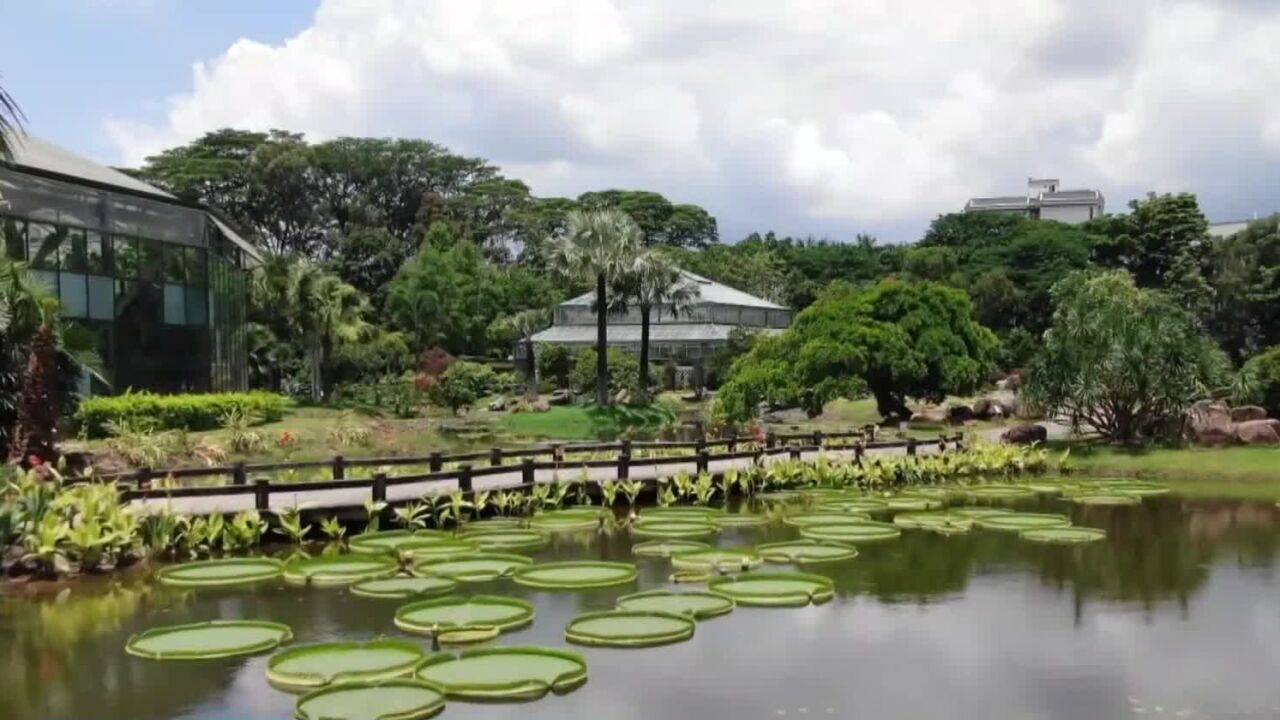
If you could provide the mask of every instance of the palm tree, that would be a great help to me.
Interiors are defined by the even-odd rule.
[[[17,104],[4,88],[0,86],[0,159],[9,160],[12,156],[12,149],[9,140],[22,132],[22,121],[25,117]]]
[[[629,295],[638,307],[641,315],[640,368],[640,390],[642,397],[646,397],[650,386],[649,349],[650,324],[652,311],[657,308],[660,314],[665,310],[675,317],[688,312],[699,294],[697,286],[686,278],[681,270],[666,257],[657,251],[649,250],[638,255],[628,274]]]
[[[609,309],[614,305],[615,293],[611,292],[630,269],[642,245],[642,232],[633,220],[621,211],[607,209],[595,211],[574,211],[568,215],[565,233],[554,241],[552,264],[561,274],[573,280],[595,285],[593,307],[597,317],[597,356],[596,401],[601,406],[607,406],[610,402],[607,357],[607,324]]]

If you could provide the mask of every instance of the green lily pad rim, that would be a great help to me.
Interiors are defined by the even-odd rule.
[[[947,508],[946,512],[959,515],[971,517],[975,520],[986,516],[1008,514],[1015,512],[1007,508],[986,506],[960,506]]]
[[[664,507],[653,507],[642,510],[640,514],[641,520],[664,520],[709,518],[716,515],[725,514],[722,509],[699,505],[672,505]]]
[[[407,543],[408,547],[403,549],[415,562],[426,560],[448,558],[459,558],[466,555],[482,552],[479,545],[470,540],[462,538],[453,538],[446,540],[441,540],[419,545],[413,542]]]
[[[638,522],[630,527],[633,536],[647,538],[680,539],[700,538],[715,534],[719,530],[718,526],[709,521],[699,521],[679,519],[659,519],[646,522]]]
[[[636,579],[637,569],[634,564],[617,562],[597,561],[561,561],[529,565],[517,569],[511,577],[517,584],[537,589],[554,590],[572,590],[608,587],[630,583]],[[608,569],[617,571],[617,577],[600,580],[581,582],[539,580],[535,575],[540,572],[574,568]]]
[[[713,571],[721,567],[727,567],[732,563],[720,562],[709,562],[700,560],[698,556],[723,554],[736,555],[739,559],[732,569],[741,569],[743,559],[749,569],[757,567],[763,563],[763,559],[754,547],[710,547],[705,549],[693,550],[676,553],[671,556],[672,567],[681,570],[696,570]]]
[[[534,561],[528,556],[510,553],[478,552],[457,557],[422,560],[414,564],[413,571],[416,576],[431,575],[445,577],[465,582],[470,581],[482,581],[510,576],[518,566],[532,565]],[[450,564],[477,561],[504,561],[517,567],[509,567],[502,571],[470,574],[441,571],[440,568]]]
[[[632,554],[639,557],[669,558],[674,553],[692,550],[708,549],[712,547],[709,543],[695,540],[685,540],[673,538],[642,541],[632,546]],[[674,550],[659,550],[670,544],[682,544],[686,547]]]
[[[803,538],[850,544],[881,542],[897,539],[901,536],[901,529],[889,523],[868,523],[857,524],[812,525],[800,528],[800,533]],[[878,529],[877,533],[867,532],[852,538],[843,531],[855,528]]]
[[[1078,495],[1073,495],[1069,498],[1072,503],[1090,506],[1105,506],[1112,507],[1135,506],[1141,504],[1141,498],[1137,495],[1118,493],[1087,493]]]
[[[765,560],[772,563],[791,563],[803,565],[832,563],[855,559],[858,555],[858,550],[853,546],[831,540],[817,540],[809,538],[799,539],[758,545],[756,549]],[[783,552],[783,548],[789,548],[798,546],[811,547],[826,547],[843,550],[843,554],[820,557],[805,557]]]
[[[593,530],[600,526],[600,515],[573,514],[563,515],[544,514],[535,516],[529,520],[529,528],[542,532],[572,532]]]
[[[926,511],[915,511],[900,513],[894,517],[893,523],[902,529],[921,530],[933,530],[939,527],[952,527],[958,531],[970,529],[976,521],[974,517],[962,514],[955,514],[945,510],[928,510]]]
[[[350,589],[353,594],[364,597],[378,599],[398,599],[427,598],[450,593],[456,590],[458,586],[458,580],[442,576],[393,576],[386,578],[377,578],[363,581],[353,584]],[[410,591],[378,590],[370,586],[379,583],[400,579],[407,580],[431,580],[443,583],[436,588],[428,590]]]
[[[295,720],[327,720],[327,716],[313,715],[305,711],[305,705],[318,699],[329,695],[355,691],[382,688],[398,688],[410,687],[415,689],[428,690],[437,694],[438,698],[417,708],[408,711],[379,715],[376,720],[426,720],[440,713],[445,708],[446,692],[439,685],[414,678],[399,678],[380,682],[357,682],[329,685],[309,692],[299,697],[295,705]]]
[[[1041,529],[1049,527],[1066,527],[1071,525],[1070,519],[1064,515],[1048,513],[1018,513],[1014,512],[992,515],[975,519],[975,523],[980,529],[999,531],[1021,531],[1031,529]],[[1053,519],[1054,523],[1030,526],[1017,524],[1021,520],[1029,517]]]
[[[737,605],[763,607],[799,607],[824,603],[832,599],[835,593],[833,581],[826,576],[808,573],[789,572],[791,573],[752,573],[714,578],[708,581],[708,590],[732,597]],[[744,595],[733,591],[734,586],[754,582],[769,582],[771,581],[801,581],[809,583],[814,587],[808,592],[793,591],[778,593]]]
[[[351,552],[361,554],[376,554],[397,551],[404,544],[419,541],[441,540],[452,538],[452,534],[443,531],[422,529],[414,531],[402,529],[361,533],[348,539],[348,546]],[[403,542],[394,546],[378,545],[377,541],[390,538],[403,538]]]
[[[721,616],[730,613],[736,606],[736,601],[730,596],[709,590],[675,591],[663,589],[655,589],[621,596],[616,600],[615,607],[620,610],[630,610],[626,607],[627,603],[648,598],[692,596],[711,598],[722,602],[718,607],[685,613],[695,620],[703,620]]]
[[[391,638],[378,638],[368,641],[335,641],[293,646],[272,655],[267,662],[266,676],[269,684],[278,689],[288,692],[302,692],[329,685],[354,682],[374,682],[412,675],[428,654],[420,645],[409,641]],[[338,672],[328,679],[321,675],[313,673],[286,672],[278,669],[280,664],[299,657],[316,654],[330,654],[343,651],[360,651],[369,649],[392,649],[414,655],[414,659],[384,669],[374,670]]]
[[[550,535],[543,531],[531,528],[510,528],[506,529],[495,529],[482,532],[470,533],[464,533],[463,538],[474,543],[483,551],[494,551],[498,552],[507,551],[517,552],[537,550],[543,547],[550,542]],[[524,541],[511,541],[516,538],[524,538]],[[500,538],[496,543],[493,538]]]
[[[1106,531],[1097,528],[1074,526],[1067,527],[1030,529],[1019,532],[1019,538],[1031,542],[1056,545],[1075,545],[1106,539]]]
[[[709,571],[702,570],[676,570],[670,576],[670,581],[677,584],[700,583],[706,582],[712,577]]]
[[[398,571],[398,564],[390,554],[365,554],[343,555],[326,557],[321,556],[285,561],[283,575],[285,583],[318,587],[346,586],[360,581],[394,576]],[[365,564],[378,563],[381,568],[343,572],[339,569],[344,565]],[[310,572],[301,572],[305,566],[317,566],[331,568],[327,570],[314,570]]]
[[[875,524],[866,514],[840,511],[811,511],[784,517],[783,522],[788,526],[800,528],[816,525],[850,525]],[[815,519],[820,517],[826,519]]]
[[[466,650],[459,653],[440,653],[428,658],[418,670],[418,678],[426,681],[422,674],[436,665],[470,658],[495,655],[518,656],[537,655],[565,660],[577,665],[578,669],[563,673],[549,683],[535,679],[529,679],[500,684],[494,683],[455,683],[451,684],[431,683],[439,686],[448,697],[466,700],[489,701],[513,701],[536,700],[550,692],[562,694],[572,691],[587,681],[587,666],[585,658],[580,654],[569,650],[537,646],[506,646]]]
[[[292,640],[293,634],[290,627],[281,623],[252,620],[214,620],[202,622],[153,627],[131,636],[127,641],[125,647],[127,653],[136,657],[153,660],[206,660],[257,654],[271,650]],[[184,651],[180,650],[162,654],[141,650],[137,644],[159,635],[212,628],[217,627],[252,627],[275,631],[276,635],[275,639],[270,639],[237,648],[224,649],[216,652]]]
[[[208,587],[231,586],[264,581],[279,578],[283,575],[284,563],[277,559],[264,557],[228,558],[188,562],[164,567],[158,571],[157,578],[161,584],[176,587]],[[205,568],[218,568],[230,566],[241,566],[246,569],[243,575],[212,577],[208,579],[175,577],[178,573]]]
[[[756,527],[768,524],[770,521],[767,516],[753,513],[727,513],[713,516],[711,521],[718,527],[723,528]]]
[[[697,623],[687,615],[655,611],[615,610],[592,612],[578,615],[567,624],[565,631],[565,640],[574,644],[597,647],[634,648],[654,647],[688,640],[693,637]],[[575,626],[584,623],[615,618],[620,619],[643,618],[658,618],[680,626],[668,632],[640,634],[606,636],[579,629],[575,631]]]
[[[972,485],[964,488],[962,492],[970,497],[982,499],[994,499],[1005,500],[1033,498],[1037,492],[1026,485],[1000,484],[985,484],[983,485]]]
[[[477,595],[471,596],[451,595],[412,602],[397,608],[393,620],[396,627],[402,631],[409,633],[430,636],[450,630],[481,628],[496,628],[498,632],[505,632],[526,627],[534,621],[535,610],[532,604],[519,598],[491,595]],[[498,623],[489,623],[429,625],[415,623],[406,616],[422,610],[474,604],[500,606],[520,611],[518,615],[514,614],[509,621]]]

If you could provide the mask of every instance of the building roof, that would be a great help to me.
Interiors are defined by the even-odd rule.
[[[78,180],[171,201],[179,201],[176,197],[158,188],[105,165],[90,160],[31,135],[15,135],[10,137],[11,159],[6,162],[19,169],[29,169],[44,174],[49,174],[72,180]]]
[[[681,269],[681,274],[686,282],[697,287],[699,297],[693,304],[713,304],[779,310],[787,309],[782,306]],[[595,294],[590,292],[561,303],[565,306],[591,306]]]
[[[730,332],[740,326],[724,324],[700,323],[653,323],[650,327],[650,342],[657,343],[682,342],[723,342],[728,340]],[[596,325],[555,325],[533,335],[532,340],[536,343],[544,342],[564,344],[594,344],[596,340]],[[610,324],[608,332],[609,344],[640,343],[641,326],[636,324],[618,325]],[[771,333],[783,332],[781,328],[748,328],[757,331]]]

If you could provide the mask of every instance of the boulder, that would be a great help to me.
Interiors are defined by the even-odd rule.
[[[961,404],[948,405],[946,412],[947,416],[947,420],[953,424],[962,424],[965,422],[973,420],[975,416],[973,407]]]
[[[928,406],[919,409],[911,415],[911,422],[916,423],[941,425],[948,420],[948,413],[944,408],[932,406]]]
[[[1236,425],[1236,437],[1242,443],[1248,445],[1280,445],[1280,420],[1274,419],[1260,419],[1241,422]]]
[[[1013,444],[1028,444],[1047,441],[1048,431],[1044,426],[1037,424],[1021,424],[1010,427],[1002,433],[1001,440],[1006,443]]]
[[[572,403],[572,394],[565,390],[556,390],[551,395],[548,401],[550,405],[567,405]]]
[[[540,399],[531,404],[530,409],[533,412],[542,413],[550,411],[551,404],[545,399]]]
[[[490,402],[487,407],[488,410],[494,412],[499,412],[505,410],[507,406],[507,398],[499,396]]]
[[[1241,423],[1250,421],[1263,420],[1267,418],[1267,412],[1264,408],[1254,405],[1245,405],[1232,408],[1230,414],[1232,422]]]
[[[1231,444],[1236,441],[1236,427],[1231,418],[1231,409],[1224,403],[1219,401],[1201,400],[1193,404],[1186,414],[1183,425],[1183,436],[1187,441],[1201,445],[1216,446]]]
[[[620,389],[613,398],[616,404],[626,404],[630,402],[631,396],[629,390],[625,389]]]
[[[992,398],[980,398],[973,404],[972,408],[974,416],[978,419],[987,420],[1008,417],[1012,415],[1011,409],[1005,403],[998,399]]]

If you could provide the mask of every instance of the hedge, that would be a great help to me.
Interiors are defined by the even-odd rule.
[[[261,391],[251,392],[161,395],[147,392],[130,392],[120,395],[85,398],[80,404],[76,417],[77,422],[89,437],[102,437],[108,434],[106,424],[124,422],[134,427],[156,430],[184,429],[192,431],[215,429],[223,426],[225,414],[233,410],[238,410],[259,421],[267,422],[281,419],[288,400],[285,396]]]

